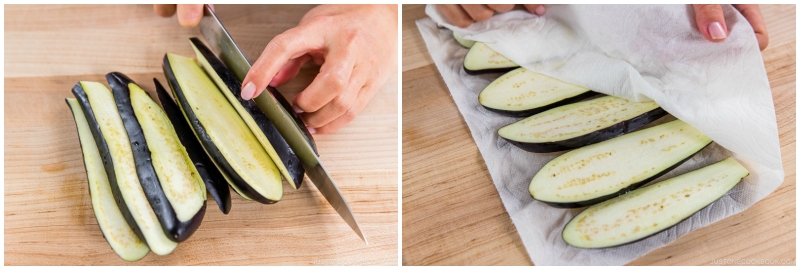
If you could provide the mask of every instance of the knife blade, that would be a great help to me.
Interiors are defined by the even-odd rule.
[[[281,106],[273,95],[280,94],[269,91],[263,91],[261,95],[253,99],[258,106],[273,123],[292,149],[298,156],[309,178],[335,210],[358,235],[363,240],[368,243],[360,228],[352,211],[335,183],[318,158],[311,144],[307,141],[304,133],[288,112]],[[213,11],[208,5],[204,5],[206,15],[202,18],[199,26],[201,33],[208,43],[212,50],[218,53],[221,60],[235,75],[239,80],[243,80],[251,67],[251,65]]]

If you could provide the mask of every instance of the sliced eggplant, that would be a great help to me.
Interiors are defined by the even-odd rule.
[[[529,191],[533,198],[553,206],[572,208],[595,204],[628,192],[672,170],[711,143],[711,139],[701,132],[682,121],[677,120],[631,133],[612,139],[570,151],[548,162],[533,178],[529,187]]]
[[[201,178],[177,136],[169,120],[161,109],[150,96],[126,75],[116,72],[105,75],[111,88],[121,118],[127,132],[141,186],[166,235],[170,236],[173,241],[181,242],[189,238],[201,224],[206,208],[206,191]]]
[[[635,102],[612,96],[605,96],[599,98],[561,106],[539,113],[520,121],[499,129],[498,134],[511,143],[527,151],[543,153],[568,150],[604,141],[631,132],[668,114],[654,102]]]
[[[635,190],[616,198],[591,206],[577,215],[567,224],[562,233],[562,238],[570,245],[582,248],[599,248],[612,247],[637,241],[672,227],[722,197],[749,174],[748,170],[731,157],[719,162],[694,171]]]
[[[302,183],[305,171],[299,159],[271,121],[267,117],[253,100],[245,100],[241,98],[241,83],[231,71],[197,38],[190,38],[191,43],[195,51],[198,61],[203,68],[247,125],[277,166],[282,175],[293,188],[297,189]]]
[[[453,31],[453,36],[456,41],[462,46],[469,49],[470,48],[476,43],[476,41],[470,40],[466,40],[460,37],[454,32]]]
[[[154,79],[157,94],[163,108],[164,112],[171,122],[180,141],[185,148],[189,157],[194,164],[208,191],[217,203],[220,209],[225,214],[229,214],[231,207],[231,197],[227,182],[218,169],[209,158],[196,138],[191,128],[182,114],[178,106],[165,90],[158,80]]]
[[[467,74],[474,75],[489,73],[497,73],[509,71],[519,67],[519,65],[492,49],[482,42],[477,42],[471,46],[464,59],[464,69]]]
[[[280,173],[275,164],[255,137],[246,124],[210,78],[206,75],[193,59],[168,53],[164,58],[163,68],[177,102],[199,141],[234,190],[245,198],[267,204],[279,201],[283,193]]]
[[[150,249],[157,255],[166,255],[172,252],[178,244],[171,240],[164,232],[155,213],[151,207],[141,185],[137,173],[130,141],[110,90],[102,83],[81,81],[72,90],[86,117],[99,150],[111,188],[118,206],[126,220],[137,235],[146,242]]]
[[[134,231],[128,223],[116,203],[97,145],[86,117],[77,100],[73,98],[67,98],[66,101],[70,108],[74,117],[77,128],[89,185],[89,191],[95,216],[104,237],[116,254],[125,261],[136,261],[146,256],[149,250],[146,244]]]
[[[488,85],[479,95],[478,100],[480,104],[488,110],[513,117],[526,117],[560,106],[576,102],[598,94],[583,87],[566,83],[554,78],[522,68],[518,68],[503,75]]]
[[[319,156],[314,139],[313,138],[305,125],[303,121],[299,116],[293,109],[290,103],[278,92],[276,88],[269,86],[268,85],[267,90],[271,94],[272,94],[281,106],[283,111],[291,116],[294,121],[295,126],[302,131],[304,135],[306,140],[314,151],[317,156]]]

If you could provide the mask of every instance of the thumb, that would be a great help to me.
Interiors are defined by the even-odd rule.
[[[316,34],[309,34],[305,26],[298,26],[278,35],[269,42],[262,53],[252,66],[242,83],[243,87],[241,93],[241,97],[246,100],[259,95],[266,88],[281,69],[291,59],[297,58],[312,50],[319,49],[324,46],[324,36]]]
[[[700,32],[707,40],[717,42],[721,41],[727,38],[728,33],[722,9],[720,5],[708,4],[695,4],[693,7],[695,12],[697,28]]]

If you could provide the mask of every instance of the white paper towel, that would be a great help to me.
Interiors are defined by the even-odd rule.
[[[692,231],[742,211],[768,195],[782,183],[783,176],[774,106],[761,55],[751,27],[743,17],[730,6],[723,6],[730,36],[724,42],[714,43],[705,40],[695,27],[692,8],[686,5],[570,5],[548,6],[547,14],[541,17],[524,11],[507,12],[464,29],[450,25],[430,4],[425,11],[430,17],[416,22],[432,57],[468,125],[506,208],[534,264],[541,265],[618,265],[627,263]],[[525,68],[604,93],[639,101],[652,99],[674,116],[701,130],[715,141],[695,157],[657,180],[669,178],[733,156],[752,172],[727,195],[678,225],[645,240],[619,247],[602,249],[582,249],[569,246],[561,238],[562,227],[581,210],[555,209],[532,199],[527,189],[533,175],[549,160],[563,153],[537,154],[520,150],[496,135],[499,128],[519,120],[487,111],[476,101],[480,91],[501,74],[467,75],[463,70],[463,59],[467,51],[456,43],[450,30],[436,28],[438,22],[466,39],[481,41]],[[673,118],[665,118],[651,125],[662,123]]]

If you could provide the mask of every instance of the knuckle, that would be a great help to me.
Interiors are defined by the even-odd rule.
[[[339,114],[340,114],[344,113],[350,109],[350,102],[346,101],[339,96],[339,97],[334,98],[330,103],[331,109],[334,113]]]
[[[699,5],[699,10],[701,14],[706,15],[712,15],[721,14],[722,12],[721,6],[716,4],[701,4],[703,5]]]
[[[265,50],[269,50],[271,52],[280,54],[288,52],[288,49],[291,48],[297,39],[290,35],[288,31],[275,36],[270,42]]]
[[[331,72],[333,73],[328,73],[326,76],[327,81],[329,85],[328,86],[334,91],[338,93],[342,92],[346,86],[348,79],[340,72]]]
[[[487,20],[493,16],[493,12],[492,12],[489,10],[484,10],[475,15],[475,21],[483,21]]]
[[[355,119],[358,113],[351,109],[347,110],[341,117],[346,123],[348,123]]]

